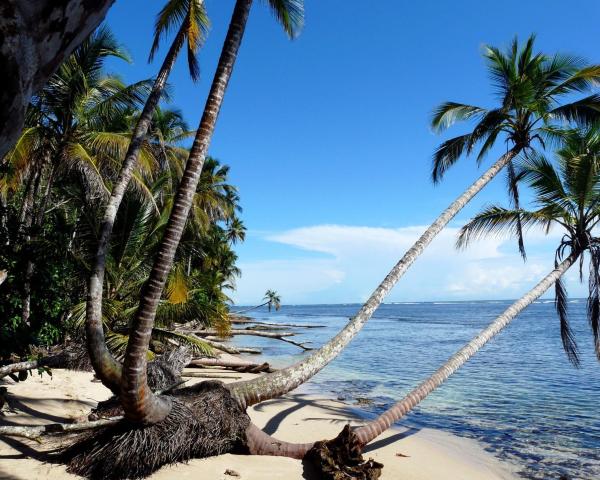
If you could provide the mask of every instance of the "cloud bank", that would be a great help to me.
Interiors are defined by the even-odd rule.
[[[268,288],[276,289],[288,304],[299,303],[352,303],[364,301],[381,280],[424,230],[426,226],[413,226],[398,228],[381,228],[361,226],[329,225],[316,225],[263,235],[262,240],[266,246],[277,244],[289,247],[289,255],[286,260],[274,259],[247,262],[242,256],[240,264],[243,274],[234,297],[237,303],[253,303],[260,299]],[[502,238],[492,238],[476,242],[466,250],[457,251],[455,247],[457,228],[446,228],[431,244],[400,281],[386,301],[413,301],[517,298],[539,281],[553,267],[554,253],[560,234],[556,232],[546,236],[535,232],[527,235],[528,259],[525,264],[517,253],[515,241]],[[582,296],[583,288],[575,281],[576,271],[566,274],[571,296]]]

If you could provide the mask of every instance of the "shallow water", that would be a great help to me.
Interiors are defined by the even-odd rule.
[[[514,322],[400,423],[409,426],[443,429],[457,435],[476,439],[497,456],[517,464],[523,479],[600,479],[600,366],[593,353],[592,338],[585,316],[585,300],[572,300],[569,306],[572,326],[578,340],[581,353],[581,367],[577,370],[568,362],[561,346],[558,321],[552,301],[542,300],[528,307]],[[312,380],[310,389],[351,401],[366,396],[374,402],[360,408],[366,418],[378,414],[422,380],[505,309],[511,301],[489,302],[448,302],[389,304],[381,306],[357,337],[340,356]],[[325,328],[296,330],[300,341],[312,340],[316,348],[334,335],[358,309],[360,305],[314,305],[310,306],[283,306],[279,312],[268,313],[265,309],[248,312],[256,318],[289,323],[323,324]],[[273,340],[254,337],[242,337],[235,340],[238,345],[259,346],[272,365],[283,366],[299,359],[302,355],[297,347]]]

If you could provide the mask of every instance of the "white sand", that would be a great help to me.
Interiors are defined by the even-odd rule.
[[[501,462],[485,451],[477,442],[457,437],[444,432],[426,429],[416,431],[399,428],[387,432],[369,446],[365,455],[384,464],[382,480],[506,480],[515,478],[512,466]],[[35,377],[15,385],[9,385],[9,391],[16,411],[0,418],[0,424],[40,424],[69,420],[84,416],[96,402],[109,397],[109,392],[100,384],[92,381],[92,374],[55,370],[53,377]],[[265,402],[250,409],[249,413],[255,423],[277,438],[288,441],[305,442],[334,437],[347,422],[357,424],[345,403],[301,394],[293,394],[279,400]],[[233,480],[237,478],[223,474],[227,468],[239,472],[241,480],[298,480],[309,477],[303,475],[303,467],[300,461],[281,457],[241,456],[229,454],[163,468],[151,476],[153,480],[178,479]],[[14,438],[0,438],[0,479],[19,480],[79,478],[67,473],[62,466],[45,464],[30,457],[35,450],[43,450],[44,446]],[[224,373],[226,377],[240,374]]]

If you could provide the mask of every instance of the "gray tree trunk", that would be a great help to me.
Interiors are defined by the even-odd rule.
[[[376,419],[355,431],[362,444],[366,444],[370,442],[386,430],[394,423],[405,415],[437,388],[444,383],[447,379],[470,359],[487,343],[501,331],[523,310],[548,290],[575,262],[579,255],[571,254],[531,290],[508,308],[487,327],[455,354],[432,375]]]
[[[3,85],[0,91],[0,159],[13,146],[23,126],[25,110],[31,98],[45,83],[50,76],[62,62],[100,23],[114,0],[38,0],[34,1],[12,0],[2,0],[0,7],[0,71],[3,75]]]
[[[354,431],[361,445],[365,445],[373,440],[410,411],[471,358],[488,342],[511,322],[517,315],[549,289],[575,262],[578,256],[573,253],[525,295],[509,307],[487,327],[455,354],[425,381],[376,419]],[[251,454],[281,456],[302,459],[315,443],[294,443],[281,441],[270,436],[252,424],[247,429],[248,448]]]
[[[119,207],[138,162],[139,154],[151,123],[153,114],[163,93],[166,83],[185,39],[184,21],[164,60],[135,127],[118,177],[114,185],[109,199],[106,205],[100,228],[98,243],[92,272],[88,280],[88,292],[86,304],[86,337],[91,361],[98,378],[116,395],[120,394],[121,365],[112,355],[106,346],[102,320],[102,310],[103,286],[107,254],[109,249],[109,242]]]
[[[495,163],[451,204],[427,229],[388,274],[360,310],[336,336],[322,347],[311,354],[301,361],[289,367],[255,379],[239,382],[229,385],[230,390],[244,408],[271,398],[276,398],[296,388],[320,371],[344,349],[362,328],[398,281],[434,238],[465,205],[499,172],[518,154],[519,150],[515,148],[510,150]]]

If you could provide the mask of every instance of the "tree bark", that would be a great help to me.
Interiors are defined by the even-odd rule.
[[[444,364],[426,380],[410,392],[406,396],[377,418],[366,425],[357,429],[356,433],[360,441],[364,445],[370,442],[390,427],[394,423],[405,415],[443,383],[455,372],[471,358],[487,343],[508,325],[523,310],[548,290],[575,262],[579,256],[573,253],[561,263],[532,289],[509,307],[487,327],[456,353]]]
[[[232,393],[238,400],[243,408],[272,398],[276,398],[298,387],[317,373],[339,354],[351,341],[371,317],[386,296],[412,264],[435,237],[464,206],[497,174],[519,153],[519,148],[512,148],[495,163],[451,204],[427,229],[388,274],[360,310],[333,339],[298,363],[269,375],[229,385]]]
[[[173,205],[170,217],[149,278],[142,289],[140,303],[134,319],[124,361],[120,397],[123,403],[126,418],[131,421],[146,424],[158,422],[167,416],[171,408],[171,403],[166,399],[155,396],[147,386],[146,369],[146,354],[150,340],[156,312],[191,206],[217,119],[243,36],[251,6],[253,0],[237,0],[213,81],[204,110]]]
[[[114,0],[39,0],[28,2],[17,0],[4,0],[0,8],[0,71],[3,72],[4,83],[0,93],[0,157],[1,159],[14,144],[23,127],[25,110],[31,98],[45,83],[49,77],[94,28],[99,25]]]
[[[128,185],[138,162],[139,153],[152,120],[153,115],[163,92],[169,75],[172,69],[185,38],[184,28],[185,22],[183,22],[164,60],[135,127],[118,177],[114,185],[109,199],[106,205],[100,228],[98,243],[92,272],[88,280],[88,292],[86,306],[86,335],[91,361],[98,378],[116,395],[120,394],[121,365],[112,355],[106,346],[102,320],[102,305],[104,276],[109,243],[117,213]]]

